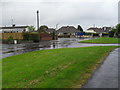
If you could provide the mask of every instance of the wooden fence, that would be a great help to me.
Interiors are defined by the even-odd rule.
[[[5,40],[7,40],[11,35],[13,38],[14,39],[23,39],[23,33],[19,32],[20,33],[16,32],[18,33],[0,33],[0,39]]]

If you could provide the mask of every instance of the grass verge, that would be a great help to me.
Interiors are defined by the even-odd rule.
[[[101,38],[94,39],[82,41],[79,42],[82,43],[97,43],[110,44],[116,44],[120,43],[120,39],[116,38],[105,37],[101,37]]]
[[[2,60],[3,70],[3,80],[2,78],[3,84],[3,88],[69,88],[73,87],[76,88],[80,88],[86,81],[90,76],[91,74],[100,63],[110,51],[118,47],[116,46],[93,46],[95,47],[91,47],[73,48],[67,48],[48,50],[36,51],[19,55],[9,57],[5,58]]]

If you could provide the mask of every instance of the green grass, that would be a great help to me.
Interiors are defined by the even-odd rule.
[[[92,47],[72,48],[66,48],[58,49],[46,50],[36,51],[19,55],[9,57],[2,59],[2,65],[3,73],[2,71],[3,78],[2,82],[3,86],[3,88],[60,88],[81,87],[81,85],[85,83],[88,78],[94,70],[99,64],[105,57],[108,53],[109,52],[115,48],[118,48],[115,46],[94,46],[96,47]]]
[[[120,39],[115,38],[103,37],[101,38],[99,38],[90,40],[80,41],[80,43],[98,43],[109,44],[113,44],[120,43]]]

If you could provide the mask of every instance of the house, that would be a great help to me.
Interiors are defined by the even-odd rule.
[[[112,29],[109,27],[98,28],[96,27],[90,27],[92,28],[88,28],[85,32],[86,33],[91,33],[92,36],[100,36],[100,37],[104,35],[108,35],[108,32]]]
[[[11,37],[15,40],[19,39],[22,40],[23,38],[23,32],[27,32],[28,31],[28,27],[27,29],[28,26],[15,26],[15,24],[11,26],[0,27],[1,34],[0,32],[0,35],[3,37],[0,37],[1,40],[6,40],[10,37]]]
[[[44,30],[51,35],[52,39],[53,40],[57,40],[58,38],[58,36],[56,30],[52,28],[47,28],[49,29]]]
[[[56,30],[52,28],[49,28],[44,31],[49,32],[47,33],[51,34],[56,31]]]
[[[76,35],[78,32],[82,32],[80,31],[73,26],[65,26],[61,27],[61,28],[57,30],[58,37],[76,37]]]
[[[40,35],[40,40],[57,40],[58,39],[56,33],[55,29],[51,28],[47,28],[49,29],[41,30],[39,31]]]
[[[15,24],[11,26],[0,27],[0,31],[2,31],[2,33],[10,33],[23,32],[29,31],[27,27],[29,26],[15,26]]]
[[[109,33],[110,30],[111,32],[112,28],[110,27],[103,27],[101,28],[105,31],[103,32]]]

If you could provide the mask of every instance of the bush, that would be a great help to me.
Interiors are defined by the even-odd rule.
[[[26,32],[27,33],[23,33],[23,39],[26,40],[30,40],[30,33]]]
[[[39,33],[31,33],[30,36],[30,40],[35,41],[33,42],[38,42],[39,40]]]
[[[85,35],[91,35],[91,33],[85,33]]]
[[[55,40],[55,32],[51,33],[50,34],[52,38],[52,40]]]
[[[109,33],[109,37],[114,37],[114,31],[110,31]]]
[[[13,36],[8,36],[7,41],[9,44],[13,43]]]

